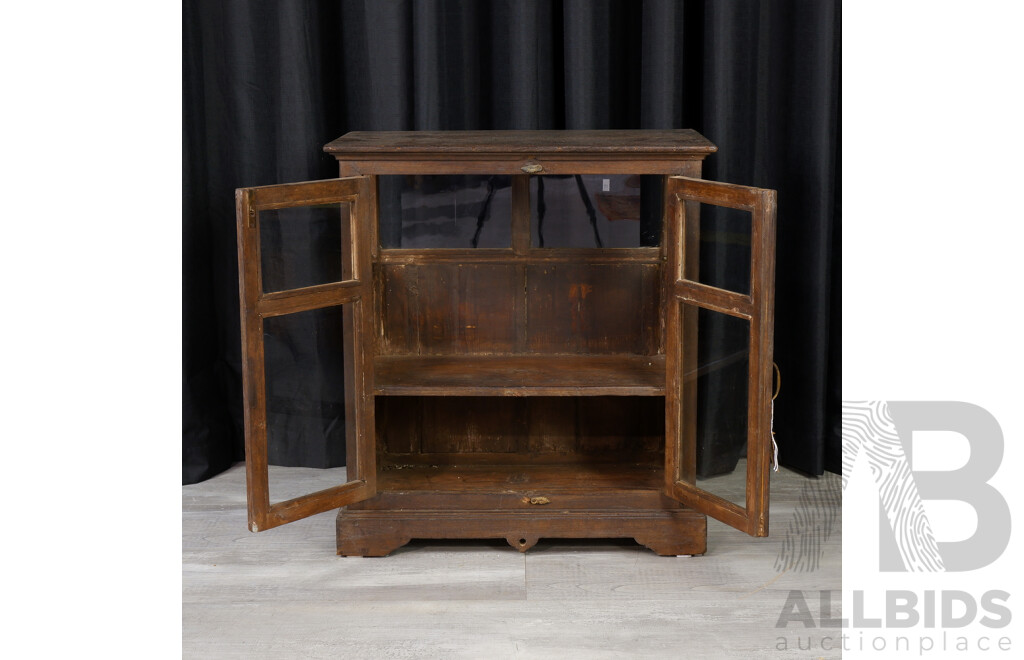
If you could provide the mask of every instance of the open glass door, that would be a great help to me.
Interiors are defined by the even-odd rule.
[[[666,243],[668,254],[666,273],[666,492],[672,498],[755,537],[768,535],[769,475],[772,460],[771,409],[775,226],[775,191],[681,177],[668,177],[666,187]]]
[[[372,341],[371,246],[375,217],[375,193],[371,177],[351,178],[239,189],[236,198],[243,359],[242,363],[248,512],[250,531],[260,531],[372,497],[376,493],[372,388],[373,364],[368,347]],[[296,466],[308,462],[347,463],[346,483],[322,484],[323,471],[294,469],[278,470],[277,466]]]

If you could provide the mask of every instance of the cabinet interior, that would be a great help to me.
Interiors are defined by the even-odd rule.
[[[662,176],[515,177],[378,176],[380,245],[374,264],[377,308],[374,359],[374,385],[378,487],[382,491],[500,492],[511,487],[536,491],[613,489],[656,490],[663,486],[665,457],[665,367],[662,294],[663,256],[661,248]],[[562,247],[545,247],[538,228],[546,227],[549,246],[555,236]]]

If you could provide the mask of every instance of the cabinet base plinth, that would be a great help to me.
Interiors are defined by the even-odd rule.
[[[706,551],[706,516],[691,509],[601,510],[522,511],[494,510],[352,510],[344,508],[339,511],[337,519],[337,551],[339,555],[375,557],[384,556],[414,539],[504,539],[514,548],[524,553],[542,538],[629,538],[663,556],[700,555]]]

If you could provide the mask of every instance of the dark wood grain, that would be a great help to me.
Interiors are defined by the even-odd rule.
[[[657,282],[660,278],[660,266],[636,264],[549,263],[527,266],[527,345],[530,352],[541,353],[617,354],[626,353],[641,354],[658,345],[660,328]]]
[[[459,154],[499,156],[509,154],[547,155],[552,154],[597,154],[606,160],[631,154],[670,154],[676,157],[710,154],[718,150],[715,145],[692,129],[675,129],[671,130],[544,130],[522,131],[515,130],[461,131],[401,131],[351,132],[327,144],[323,149],[340,160],[360,156],[398,155],[407,159],[412,154],[434,154],[443,159],[450,159]]]
[[[385,482],[385,488],[375,497],[348,506],[347,511],[384,511],[401,509],[420,510],[450,510],[455,511],[471,509],[532,511],[537,512],[553,505],[558,509],[579,510],[597,509],[614,510],[647,509],[680,510],[688,508],[663,493],[659,483],[650,488],[617,489],[613,493],[595,489],[585,490],[546,490],[547,495],[537,495],[539,491],[513,487],[496,491],[460,492],[457,497],[449,493],[426,490],[405,490],[389,488]],[[535,498],[539,496],[548,498],[548,504],[537,504]]]
[[[375,362],[375,393],[379,395],[476,396],[603,396],[612,395],[635,396],[663,395],[665,382],[664,359],[660,356],[531,355],[511,356],[452,356],[379,356]]]
[[[730,208],[753,211],[756,205],[762,203],[764,194],[773,191],[734,184],[727,184],[690,177],[681,176],[676,177],[677,189],[682,191],[687,201],[695,203],[703,203]]]
[[[612,158],[599,154],[582,154],[567,153],[546,155],[542,161],[513,154],[505,155],[455,155],[441,158],[436,154],[395,154],[375,155],[360,161],[359,156],[339,161],[339,176],[345,177],[371,175],[463,175],[467,174],[486,175],[517,175],[522,173],[524,167],[537,164],[541,165],[540,174],[554,175],[601,174],[687,175],[692,172],[690,161],[704,156],[689,156],[689,160],[676,157],[653,157]]]
[[[519,252],[507,249],[386,249],[381,251],[379,262],[385,264],[435,264],[447,263],[470,264],[486,263],[493,264],[527,264],[531,265],[558,264],[605,264],[618,265],[636,263],[657,265],[662,261],[661,248],[532,248],[524,245]]]
[[[378,396],[376,400],[379,460],[385,470],[397,465],[422,465],[507,463],[511,460],[529,463],[588,462],[662,462],[664,431],[664,403],[661,396],[590,396],[458,397]],[[490,418],[501,420],[501,431],[491,440],[483,441],[481,436],[493,433]],[[497,435],[508,436],[506,441]]]
[[[671,130],[493,131],[447,131],[351,132],[329,143],[323,149],[338,159],[340,176],[391,174],[524,174],[693,174],[688,163],[701,160],[718,149],[705,138],[691,129]]]
[[[672,292],[677,299],[710,309],[741,318],[750,319],[757,313],[751,297],[688,280],[675,281]]]
[[[443,396],[422,399],[421,426],[418,430],[421,435],[420,448],[425,460],[431,460],[431,465],[439,461],[441,452],[462,456],[485,453],[489,454],[516,455],[524,430],[524,409],[521,401],[501,401],[496,404],[491,400],[484,400],[454,396]]]
[[[567,456],[576,452],[585,441],[581,442],[579,404],[579,398],[571,397],[531,397],[527,400],[527,422],[526,445],[521,453],[533,460],[551,459],[565,461]],[[617,410],[620,415],[629,415],[630,411],[613,404],[609,406]],[[596,400],[608,403],[607,397],[600,397]],[[605,457],[612,458],[610,451]]]
[[[398,509],[385,511],[340,510],[336,523],[339,556],[384,557],[413,539],[505,539],[514,549],[525,552],[543,538],[632,538],[661,556],[700,555],[706,552],[706,518],[691,509],[651,509],[607,510],[591,508],[585,511],[550,509],[528,511],[469,509],[455,511]]]
[[[651,490],[659,491],[662,478],[662,467],[659,463],[636,464],[620,463],[612,464],[575,461],[559,464],[519,464],[507,461],[503,464],[410,466],[381,473],[379,484],[380,490],[401,492],[412,491],[489,493],[517,492],[555,495],[559,493],[572,491],[614,493],[620,491]]]
[[[472,264],[422,262],[405,265],[386,265],[379,268],[382,284],[381,351],[385,354],[438,354],[505,353],[513,351],[517,340],[517,322],[522,322],[517,313],[518,292],[522,288],[519,270],[508,263]]]
[[[326,306],[351,303],[357,300],[365,294],[363,282],[355,280],[325,284],[279,292],[264,294],[256,302],[256,311],[263,318],[317,309]]]
[[[363,177],[354,176],[346,179],[341,179],[272,185],[244,189],[249,210],[257,211],[321,204],[349,202],[355,202],[357,193],[371,182]]]

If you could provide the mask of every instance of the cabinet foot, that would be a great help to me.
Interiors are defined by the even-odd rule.
[[[657,533],[649,535],[639,535],[633,538],[637,543],[646,547],[660,556],[689,557],[699,556],[703,554],[703,547],[699,552],[695,550],[692,540],[672,534]]]
[[[337,555],[347,556],[382,557],[407,544],[411,540],[410,536],[396,534],[394,528],[381,523],[387,522],[377,519],[356,519],[351,516],[345,516],[343,508],[339,513],[336,524],[337,536]]]

